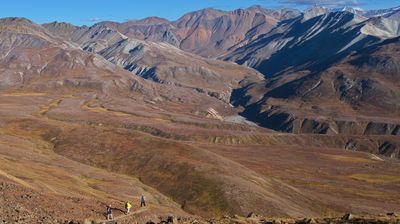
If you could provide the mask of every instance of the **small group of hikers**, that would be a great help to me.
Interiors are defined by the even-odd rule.
[[[108,205],[106,209],[107,220],[112,220],[113,218],[113,209],[111,205]],[[129,214],[132,207],[132,204],[130,202],[126,202],[125,205],[126,212],[124,213],[127,215]],[[146,207],[146,204],[144,196],[142,195],[140,199],[140,207]]]

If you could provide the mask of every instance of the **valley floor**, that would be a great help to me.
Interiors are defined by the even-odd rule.
[[[190,114],[164,111],[154,105],[120,99],[114,100],[86,94],[64,95],[22,92],[3,92],[0,96],[0,223],[29,222],[47,223],[64,222],[71,220],[103,220],[105,207],[109,203],[116,207],[115,216],[122,216],[123,204],[128,200],[134,202],[134,210],[138,211],[139,196],[144,194],[150,204],[148,208],[121,222],[131,223],[135,221],[142,222],[172,215],[190,220],[231,215],[247,216],[250,212],[270,217],[334,217],[349,213],[377,215],[400,211],[400,164],[398,160],[361,152],[343,150],[348,137],[336,135],[331,136],[282,134],[250,125],[225,122],[214,119],[197,117]],[[380,137],[352,136],[373,142]],[[237,223],[252,222],[244,219]]]

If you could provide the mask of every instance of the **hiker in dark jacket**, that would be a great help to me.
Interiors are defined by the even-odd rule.
[[[107,205],[106,212],[107,216],[107,220],[112,220],[113,219],[112,208],[110,204],[108,207]]]
[[[146,205],[144,196],[142,194],[141,198],[141,202],[140,207],[145,207]]]

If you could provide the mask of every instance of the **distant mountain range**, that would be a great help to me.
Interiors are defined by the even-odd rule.
[[[277,10],[266,9],[260,6],[253,6],[248,8],[231,11],[223,11],[210,8],[194,12],[188,13],[175,21],[169,21],[165,19],[156,17],[151,17],[139,20],[131,20],[122,23],[112,22],[101,22],[95,25],[103,25],[118,31],[128,37],[137,39],[168,43],[190,52],[206,57],[217,57],[240,46],[253,40],[260,35],[268,32],[282,22],[298,17],[302,15],[306,19],[331,12],[349,12],[364,17],[368,18],[380,16],[385,18],[398,19],[399,13],[399,8],[365,11],[361,9],[348,7],[338,8],[329,8],[317,6],[306,10],[303,12],[293,9],[275,9]]]
[[[396,49],[400,33],[399,8],[368,11],[351,8],[331,9],[317,6],[301,12],[293,9],[266,10],[259,6],[229,11],[206,9],[189,13],[172,22],[156,17],[128,21],[123,23],[101,22],[89,27],[79,27],[66,23],[35,24],[25,19],[15,18],[2,19],[0,23],[3,37],[2,48],[5,52],[2,61],[10,70],[1,84],[2,88],[21,85],[48,86],[54,86],[61,83],[100,88],[110,85],[101,77],[87,77],[91,72],[81,73],[82,69],[100,69],[97,60],[107,67],[114,65],[113,69],[122,69],[136,76],[122,77],[125,88],[139,89],[155,98],[154,88],[160,89],[158,93],[165,91],[163,85],[173,86],[176,90],[161,95],[165,98],[189,103],[196,98],[205,103],[210,95],[221,108],[230,103],[243,108],[242,115],[262,126],[279,131],[323,133],[339,133],[342,128],[337,125],[347,117],[366,123],[375,122],[376,115],[394,118],[399,118],[400,99],[397,81],[399,58],[397,54],[388,54],[382,49]],[[68,80],[48,80],[42,84],[38,79],[38,75],[50,71],[54,74],[74,73]],[[376,72],[363,78],[359,75],[367,62],[356,58],[369,58],[375,55],[368,66]],[[29,52],[34,55],[43,54],[43,48],[48,49],[46,55],[37,59],[14,57]],[[324,128],[302,128],[305,120],[323,124]],[[384,120],[378,121],[396,128],[396,122]],[[24,71],[18,70],[19,76],[11,70],[25,66]],[[355,133],[366,133],[370,124]],[[222,61],[230,61],[247,66],[243,67]],[[90,57],[94,68],[87,64]],[[380,131],[384,134],[390,134],[390,130]],[[341,115],[331,112],[340,109]],[[356,88],[350,96],[349,88]],[[16,67],[9,67],[13,62]],[[329,102],[328,106],[321,102]],[[222,109],[221,114],[227,113]]]
[[[314,132],[318,133],[339,132],[337,123],[342,120],[338,115],[334,115],[330,112],[337,109],[342,111],[344,117],[363,116],[362,122],[372,122],[372,117],[384,108],[383,116],[398,117],[399,106],[398,86],[386,86],[397,81],[397,76],[389,76],[385,73],[396,74],[398,67],[398,55],[390,55],[390,59],[384,58],[374,59],[382,62],[377,66],[392,66],[380,69],[380,76],[361,79],[357,77],[349,78],[344,71],[336,71],[337,75],[328,77],[327,72],[339,64],[361,52],[373,52],[388,44],[397,46],[400,32],[399,8],[367,11],[348,7],[333,9],[318,6],[302,11],[290,9],[269,10],[256,5],[250,8],[231,11],[207,9],[189,13],[172,22],[158,17],[152,17],[140,20],[133,20],[122,23],[110,22],[101,22],[90,27],[76,27],[70,24],[60,23],[49,23],[42,26],[55,35],[78,44],[85,51],[96,53],[111,62],[139,76],[161,83],[175,83],[182,87],[197,88],[227,102],[231,101],[246,108],[242,115],[259,124],[275,130],[294,132]],[[177,69],[171,62],[183,62],[188,58],[194,58],[183,52],[189,52],[203,57],[235,62],[255,69],[263,74],[266,80],[255,83],[247,79],[229,78],[243,84],[243,91],[236,91],[234,96],[230,94],[230,87],[211,87],[216,83],[226,83],[228,75],[218,76],[210,70],[193,68],[193,63],[187,62],[187,67]],[[354,82],[360,92],[352,100],[346,99],[338,82]],[[317,123],[323,122],[325,129],[313,128],[305,131],[301,124],[305,118]],[[286,99],[285,105],[271,103],[272,99]],[[202,74],[195,79],[187,75],[197,71]],[[336,99],[325,106],[318,101],[329,99]],[[354,69],[351,76],[360,72],[354,63],[349,63]],[[367,125],[356,132],[363,133],[368,131]],[[369,89],[368,96],[381,96],[372,98],[364,96],[365,89]],[[326,118],[313,119],[318,115],[325,114]],[[311,104],[303,110],[297,106]],[[393,99],[385,104],[382,99]],[[250,92],[250,86],[259,90]],[[386,124],[395,125],[387,121],[379,121]],[[316,104],[319,109],[310,109]],[[299,120],[301,126],[294,125]],[[273,109],[269,111],[262,106]],[[390,133],[389,129],[382,133]],[[327,122],[333,118],[333,123]],[[335,104],[338,108],[332,109]]]

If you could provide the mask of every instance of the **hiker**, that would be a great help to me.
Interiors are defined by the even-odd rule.
[[[126,210],[126,211],[127,216],[130,212],[130,210],[132,206],[129,202],[126,202],[125,206]]]
[[[112,220],[113,219],[112,208],[110,204],[109,206],[107,206],[106,212],[107,216],[107,220]]]
[[[146,207],[145,199],[143,195],[141,197],[141,202],[140,207]]]

